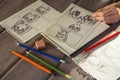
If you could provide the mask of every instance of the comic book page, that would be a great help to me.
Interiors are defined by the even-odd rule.
[[[101,22],[99,22],[90,16],[93,14],[91,12],[80,7],[74,4],[71,4],[65,11],[63,14],[63,15],[53,26],[49,27],[49,28],[45,33],[45,35],[52,41],[50,42],[54,42],[57,45],[63,50],[64,50],[67,55],[69,55],[73,53],[73,52],[81,47],[91,40],[99,34],[103,32],[105,30],[109,28],[109,26]]]
[[[0,23],[5,29],[6,27],[6,31],[7,29],[9,33],[10,33],[20,41],[23,42],[25,42],[29,40],[35,36],[37,34],[43,31],[43,29],[52,22],[56,20],[58,17],[59,19],[60,14],[59,12],[51,7],[45,3],[39,0],[38,0],[22,10],[18,12],[6,19],[1,22]]]

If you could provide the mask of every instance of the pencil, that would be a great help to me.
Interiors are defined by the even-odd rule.
[[[102,44],[116,36],[120,34],[120,32],[116,32],[111,35],[103,39],[96,43],[84,50],[84,52],[87,52],[93,49]]]
[[[46,68],[45,68],[42,66],[31,60],[26,57],[15,51],[12,51],[12,54],[16,55],[16,56],[21,58],[31,64],[44,71],[49,74],[52,74],[52,72]]]
[[[52,59],[58,62],[65,63],[67,63],[65,61],[61,59],[51,55],[44,52],[38,50],[25,45],[20,43],[17,43],[18,46],[19,44],[19,46],[30,50],[37,53],[47,57]]]
[[[52,66],[45,61],[39,58],[27,51],[25,52],[31,57],[40,62],[48,67],[52,69],[61,75],[71,80],[73,78],[71,76],[61,71],[53,66]]]

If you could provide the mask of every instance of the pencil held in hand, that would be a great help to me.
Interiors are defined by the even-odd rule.
[[[44,71],[49,74],[52,74],[52,72],[46,68],[45,68],[42,66],[31,60],[26,57],[15,51],[12,51],[12,54],[16,55],[17,57],[21,58],[31,64]]]

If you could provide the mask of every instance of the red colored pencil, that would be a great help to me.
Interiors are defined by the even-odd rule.
[[[96,43],[84,50],[84,52],[87,52],[93,49],[102,44],[116,36],[120,34],[120,32],[116,32],[111,35],[103,39]]]

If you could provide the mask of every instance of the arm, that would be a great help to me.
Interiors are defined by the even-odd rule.
[[[93,14],[93,18],[94,17],[98,20],[108,24],[110,24],[118,22],[120,19],[120,0],[119,2],[113,3],[105,7],[100,9]]]
[[[120,16],[120,1],[116,3],[115,6],[117,9]]]

